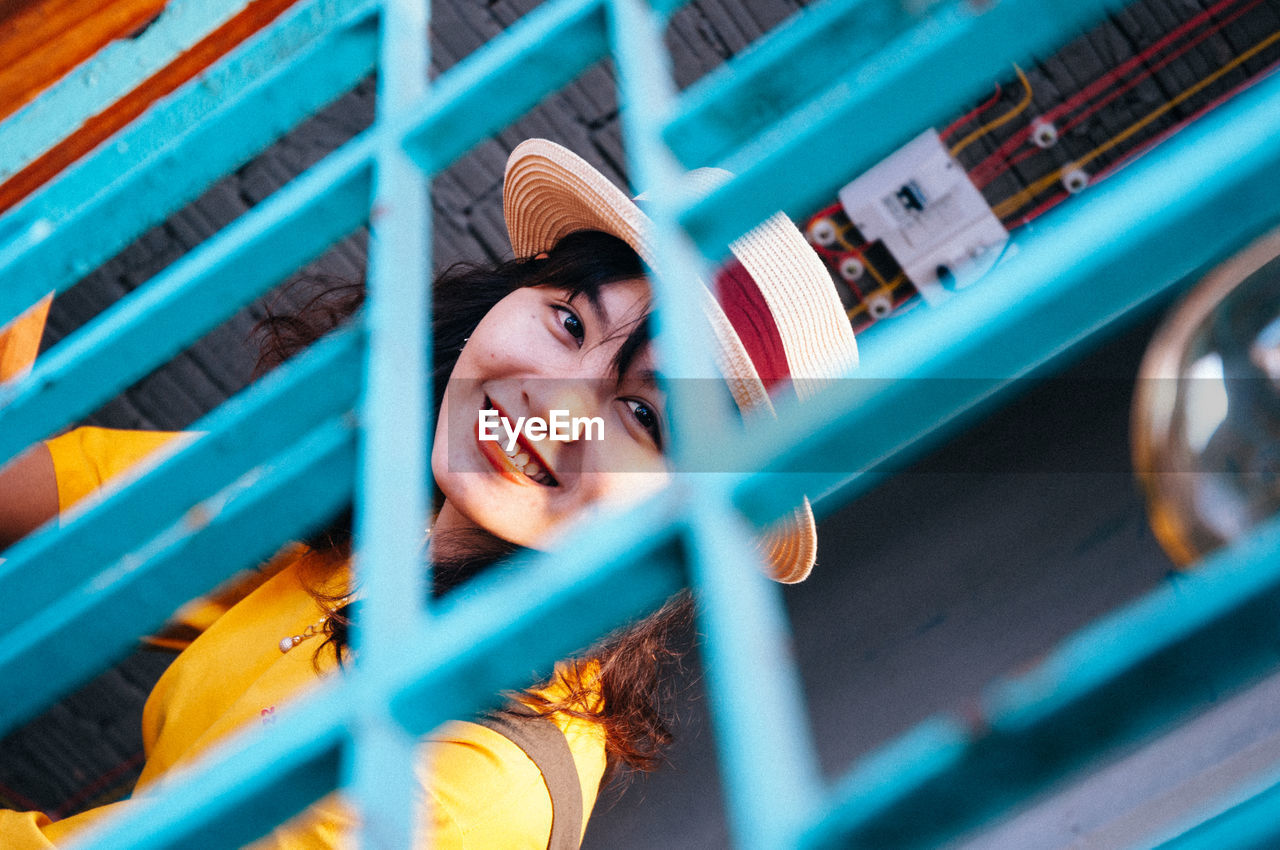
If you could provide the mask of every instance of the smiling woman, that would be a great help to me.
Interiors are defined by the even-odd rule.
[[[432,471],[445,500],[436,521],[436,533],[468,527],[486,530],[512,543],[533,547],[546,546],[547,536],[591,506],[630,502],[664,484],[667,476],[661,445],[661,396],[653,379],[654,366],[647,336],[650,287],[640,275],[640,260],[622,240],[596,231],[579,231],[565,238],[544,258],[536,260],[532,285],[515,290],[496,304],[477,325],[453,367],[441,405],[441,420],[432,454]],[[601,422],[600,439],[587,439],[592,430],[580,431],[579,439],[547,440],[520,434],[505,447],[478,434],[478,420],[487,417],[506,422],[555,419],[555,411],[568,418]],[[594,267],[600,272],[593,280],[580,279],[581,269]]]
[[[508,164],[503,203],[517,259],[491,266],[455,266],[434,283],[434,376],[438,424],[430,461],[437,491],[429,551],[436,595],[443,595],[519,548],[542,548],[601,508],[629,504],[662,487],[672,476],[664,455],[665,405],[649,335],[648,222],[632,201],[579,158],[554,144],[535,139],[516,148]],[[672,633],[690,618],[691,603],[681,594],[660,610],[558,666],[550,680],[532,684],[497,716],[453,722],[423,740],[422,838],[433,847],[577,847],[601,782],[621,769],[651,769],[671,738],[667,717]],[[360,661],[349,651],[348,626],[360,603],[347,566],[351,552],[349,523],[339,522],[277,565],[280,570],[228,610],[188,646],[159,681],[143,715],[148,761],[138,788],[143,793],[229,735],[254,724],[286,722],[275,710],[322,677]],[[703,299],[723,372],[740,407],[768,410],[770,393],[807,392],[857,362],[853,336],[827,274],[793,225],[777,216],[733,245],[734,256]],[[117,468],[146,437],[132,432],[74,433],[52,440],[18,478],[0,473],[0,523],[22,503],[17,490],[56,492],[63,510],[98,470]],[[265,323],[264,365],[273,365],[300,350],[358,310],[364,290],[354,285],[329,290],[298,315],[272,317]],[[334,794],[256,845],[265,848],[342,847],[354,816]],[[762,555],[774,579],[798,582],[813,566],[813,518],[805,503],[766,537]],[[0,844],[6,848],[46,847],[98,818],[103,809],[55,823],[36,813],[0,812]],[[506,442],[483,438],[483,421],[520,423]],[[549,438],[553,422],[569,420],[565,439]],[[601,423],[574,432],[573,421]],[[314,636],[314,652],[296,651]]]

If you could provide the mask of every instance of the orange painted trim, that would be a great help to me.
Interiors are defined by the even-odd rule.
[[[6,117],[34,99],[45,89],[111,42],[137,32],[161,13],[168,0],[105,0],[95,3],[82,0],[41,0],[18,4],[11,3],[0,10],[0,73],[0,119]]]
[[[76,132],[64,139],[0,185],[0,213],[12,207],[143,113],[152,103],[177,89],[249,37],[263,28],[293,4],[294,0],[252,0],[244,9],[136,87],[105,110],[89,119]],[[80,0],[68,0],[81,5],[89,5]],[[7,25],[0,17],[0,26]]]
[[[0,382],[8,381],[29,371],[36,358],[52,299],[52,294],[43,298],[29,309],[0,330]]]

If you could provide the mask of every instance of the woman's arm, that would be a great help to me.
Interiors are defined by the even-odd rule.
[[[5,548],[56,515],[58,511],[58,492],[52,455],[45,444],[38,443],[25,451],[0,470],[0,549]]]
[[[414,846],[423,850],[465,850],[469,848],[546,848],[553,819],[552,803],[541,773],[519,747],[494,731],[471,723],[450,723],[419,747],[417,805],[429,807],[417,815],[423,818],[421,841]],[[250,846],[246,850],[341,850],[351,845],[359,820],[340,794],[330,794]],[[128,810],[134,802],[127,799],[54,822],[40,812],[0,811],[0,847],[4,850],[46,850],[63,846],[110,813]],[[584,759],[603,766],[603,751],[576,735],[573,742],[585,752]],[[593,768],[587,775],[585,810],[590,811],[601,771]]]
[[[31,447],[0,470],[0,551],[59,513],[66,510],[180,435],[176,433],[82,427]]]

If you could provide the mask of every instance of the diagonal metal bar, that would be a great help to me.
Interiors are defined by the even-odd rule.
[[[334,421],[323,426],[273,463],[223,492],[191,510],[175,524],[105,568],[89,582],[68,590],[58,602],[42,609],[9,634],[0,650],[0,671],[25,684],[0,704],[0,728],[6,729],[30,716],[49,700],[88,677],[130,647],[141,632],[160,626],[180,602],[202,594],[237,570],[269,558],[284,541],[301,538],[341,509],[352,496],[355,465],[355,436],[350,421]],[[131,612],[128,619],[117,616],[122,609]]]
[[[1267,779],[1267,787],[1248,789],[1253,792],[1234,806],[1206,817],[1204,812],[1189,814],[1189,821],[1195,822],[1181,834],[1158,845],[1159,850],[1195,850],[1218,847],[1250,847],[1263,848],[1276,846],[1280,841],[1280,820],[1276,817],[1280,808],[1280,771],[1273,769]]]
[[[352,410],[358,397],[362,334],[359,328],[342,329],[215,410],[192,428],[202,436],[150,470],[127,488],[116,491],[91,508],[65,516],[7,550],[0,568],[0,595],[25,601],[23,606],[0,608],[0,633],[9,634],[35,612],[63,597],[66,588],[87,583],[104,567],[174,522],[196,502],[209,497],[247,472],[300,440],[318,423]]]
[[[861,492],[868,482],[857,475],[889,460],[1000,390],[1192,273],[1272,226],[1280,217],[1270,178],[1280,165],[1280,78],[1273,77],[1256,85],[1075,201],[1071,209],[1045,216],[1012,258],[939,310],[919,310],[898,320],[867,349],[857,372],[811,403],[785,411],[743,440],[726,440],[713,468],[742,470],[740,458],[756,458],[765,473],[795,473],[742,479],[738,504],[758,523],[781,515],[801,492],[839,492],[832,504]],[[1084,287],[1101,279],[1107,286],[1089,286],[1089,298],[1079,297]],[[1118,233],[1113,222],[1126,223]]]
[[[1142,739],[1226,692],[1251,681],[1280,664],[1280,563],[1273,554],[1280,549],[1280,521],[1273,521],[1243,542],[1208,559],[1197,572],[1175,586],[1166,585],[1137,602],[1099,620],[1067,640],[1026,674],[993,685],[984,698],[981,715],[966,725],[968,742],[959,756],[954,734],[917,756],[927,764],[950,752],[942,770],[920,770],[917,784],[901,782],[892,796],[880,794],[879,806],[861,806],[857,818],[836,810],[812,829],[806,846],[933,846],[1001,813],[1114,747]]]
[[[822,91],[827,82],[870,55],[913,22],[900,3],[877,0],[824,0],[801,11],[746,50],[736,55],[685,90],[663,136],[681,162],[689,168],[720,163],[738,148],[755,140],[756,136],[799,109]]]
[[[680,219],[705,256],[716,261],[725,254],[728,243],[781,207],[796,218],[823,205],[841,183],[873,165],[880,158],[985,89],[1013,63],[1063,43],[1115,6],[1114,0],[1017,0],[981,5],[962,1],[950,3],[898,38],[797,111],[759,135],[756,141],[722,164],[740,176],[683,212]],[[876,127],[875,133],[851,133],[850,127]]]
[[[355,229],[366,217],[371,193],[371,137],[361,136],[351,142],[210,240],[188,254],[151,282],[127,296],[38,361],[30,375],[18,383],[0,387],[0,459],[5,459],[74,418],[85,414],[180,351],[338,239]]]
[[[134,797],[125,808],[75,838],[72,848],[99,850],[148,850],[239,847],[253,841],[338,786],[343,746],[349,743],[347,731],[352,712],[348,684],[334,682],[281,709],[276,724],[251,728],[223,743],[208,758],[167,779],[164,793]]]
[[[405,147],[424,171],[433,174],[443,169],[476,144],[510,124],[550,94],[559,89],[607,53],[606,24],[602,0],[549,0],[437,79],[428,98],[408,120]]]
[[[532,671],[549,674],[553,663],[580,651],[610,631],[655,609],[684,586],[683,555],[676,539],[676,506],[660,494],[622,515],[581,528],[553,553],[536,553],[476,579],[443,601],[420,634],[405,640],[415,651],[405,652],[395,675],[399,684],[391,703],[393,714],[412,734],[424,734],[448,719],[467,716],[492,704],[500,690],[530,685]]]
[[[65,137],[69,137],[87,120],[101,112],[234,16],[243,6],[243,0],[169,0],[158,18],[149,23],[142,33],[113,41],[40,93],[38,97],[0,122],[0,180],[6,179]]]
[[[953,769],[964,756],[970,743],[970,727],[958,719],[935,716],[859,760],[855,766],[835,782],[826,796],[825,812],[811,821],[808,831],[795,844],[799,847],[817,847],[840,843],[844,836],[926,783]]]
[[[292,704],[270,730],[250,729],[166,784],[166,793],[132,801],[125,812],[103,825],[87,846],[95,848],[188,848],[210,841],[219,846],[234,846],[258,834],[335,787],[339,779],[331,765],[332,752],[359,721],[355,689],[368,689],[391,704],[397,718],[416,736],[450,719],[465,717],[491,704],[499,691],[526,686],[533,668],[549,672],[553,663],[577,651],[611,629],[651,609],[684,584],[680,554],[674,547],[676,521],[671,506],[656,498],[588,533],[577,534],[557,553],[540,553],[497,574],[483,575],[454,593],[421,634],[405,636],[404,657],[391,675],[367,676],[359,666],[349,680],[326,684]],[[313,758],[321,769],[294,783]]]
[[[212,182],[251,157],[309,115],[355,85],[372,68],[376,46],[376,26],[370,15],[373,0],[311,0],[256,36],[148,112],[32,198],[0,219],[0,233],[9,235],[0,245],[0,326],[50,291],[63,289],[121,250],[135,237],[199,195]]]

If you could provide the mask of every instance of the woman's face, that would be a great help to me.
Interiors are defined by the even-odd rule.
[[[605,285],[592,297],[549,286],[522,288],[505,297],[486,314],[462,349],[445,391],[432,452],[432,471],[445,499],[436,527],[477,527],[520,546],[544,549],[553,533],[591,507],[629,503],[659,488],[668,478],[663,452],[663,401],[655,383],[651,346],[645,343],[618,370],[616,361],[624,343],[649,311],[650,287],[644,279],[636,279]],[[535,418],[547,423],[548,434],[536,425]]]

